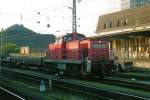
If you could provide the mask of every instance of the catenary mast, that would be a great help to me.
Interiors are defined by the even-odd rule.
[[[72,29],[73,39],[75,40],[76,39],[77,31],[77,27],[76,14],[76,0],[73,0],[73,4],[72,13]]]
[[[76,22],[77,24],[76,19],[76,0],[73,0],[73,4],[72,15],[72,33],[76,32],[75,33],[77,32],[77,27]]]

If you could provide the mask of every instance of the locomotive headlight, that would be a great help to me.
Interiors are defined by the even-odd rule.
[[[101,43],[101,41],[98,41],[98,43]]]

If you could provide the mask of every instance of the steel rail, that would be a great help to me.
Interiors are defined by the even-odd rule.
[[[113,94],[114,97],[115,94],[119,96],[120,95],[122,95],[124,97],[128,96],[130,98],[135,98],[139,100],[150,100],[150,98],[142,97],[143,96],[138,96],[133,94],[123,93],[119,92],[106,89],[100,89],[93,86],[81,84],[82,83],[71,83],[68,81],[64,81],[60,79],[52,79],[53,83],[55,81],[57,81],[57,84],[56,83],[52,85],[57,85],[57,86],[60,85],[59,88],[60,86],[63,87],[62,85],[64,84],[60,84],[61,82],[65,84],[72,85],[72,87],[78,86],[76,87],[80,90],[82,87],[84,91],[86,92],[88,92],[84,90],[87,90],[88,89],[92,91],[99,91],[100,93],[104,93],[102,92],[106,93]],[[43,75],[41,76],[37,75],[39,76],[31,75],[32,74],[28,75],[27,74],[28,77],[24,77],[25,78],[30,80],[34,79],[33,81],[37,80],[36,79],[39,80],[39,78],[47,79],[49,77],[44,77]],[[97,96],[95,94],[89,93],[89,95]],[[35,78],[28,78],[30,77],[29,76],[34,77]],[[23,76],[26,75],[25,72]],[[106,98],[104,96],[103,100],[104,98],[106,99],[108,98]],[[74,88],[70,89],[70,90],[74,90],[72,89]],[[22,76],[21,74],[20,77]],[[66,88],[68,88],[67,86]],[[19,72],[18,73],[19,75]]]
[[[0,86],[0,89],[10,94],[11,95],[16,97],[17,98],[22,99],[20,100],[25,100],[25,99],[14,93],[9,91],[9,90],[6,89]]]

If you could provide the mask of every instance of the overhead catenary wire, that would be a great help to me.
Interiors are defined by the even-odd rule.
[[[26,19],[23,20],[23,22],[29,21],[39,18],[48,14],[51,14],[59,10],[62,10],[62,8],[65,8],[69,6],[70,5],[72,4],[70,3],[67,4],[60,7],[55,8],[55,9],[44,12],[39,12],[41,13],[36,16],[32,18]],[[36,13],[38,13],[37,11]]]
[[[68,7],[69,5],[71,5],[71,3],[69,3],[60,7],[58,7],[52,10],[47,11],[49,8],[45,8],[45,9],[40,10],[40,15],[38,15],[32,18],[29,18],[29,19],[25,19],[23,17],[24,14],[22,13],[22,23],[26,23],[26,22],[32,22],[31,20],[36,20],[38,18],[43,16],[47,16],[49,13],[52,13],[59,10],[61,10],[62,8]],[[35,12],[34,11],[31,11],[36,14],[39,10],[35,10]],[[48,23],[50,23],[50,21]],[[46,12],[45,11],[46,11]],[[44,13],[43,13],[44,12]],[[50,18],[50,17],[49,17]]]
[[[140,17],[143,17],[143,16],[136,16],[137,19],[138,17],[140,18]],[[40,16],[45,16],[43,15],[44,13],[41,14]],[[150,16],[150,15],[146,15],[146,16]],[[39,17],[39,16],[38,16]],[[13,37],[12,37],[13,38]]]
[[[7,38],[5,39],[12,40],[18,40],[20,39],[15,39],[17,36],[17,38],[20,37],[18,38],[23,39],[25,38],[19,35],[13,35],[11,36],[7,36]],[[39,34],[35,34],[37,35],[31,35],[29,36],[35,37],[39,36]],[[145,17],[146,16],[136,16],[136,18],[141,18]],[[150,15],[145,15],[147,16],[146,17],[150,17]],[[27,34],[23,35],[26,36],[27,36]],[[135,12],[134,11],[134,13],[135,13]],[[56,31],[55,30],[55,32],[56,32]],[[4,36],[5,36],[5,35],[4,34]]]

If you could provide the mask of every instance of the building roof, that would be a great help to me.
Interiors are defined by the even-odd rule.
[[[111,35],[118,34],[129,33],[141,31],[146,31],[150,30],[150,6],[149,4],[147,5],[142,6],[135,8],[133,8],[125,10],[112,13],[103,15],[99,17],[99,20],[97,26],[96,33],[100,35]]]

